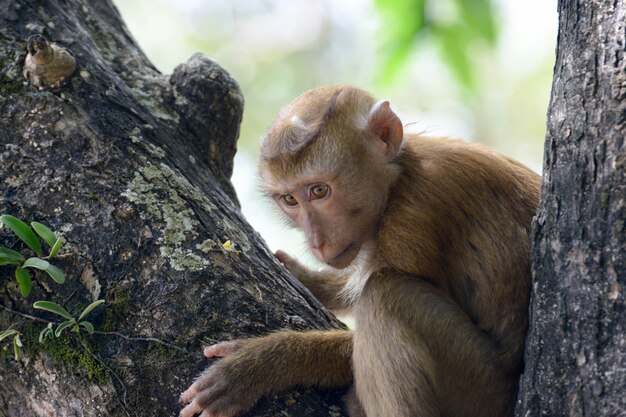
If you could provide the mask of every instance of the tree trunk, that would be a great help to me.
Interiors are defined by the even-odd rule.
[[[533,247],[533,266],[534,282],[530,327],[526,347],[526,368],[522,380],[517,411],[517,416],[626,416],[626,235],[625,230],[626,208],[625,156],[624,141],[626,126],[626,72],[625,49],[626,7],[624,0],[579,2],[570,0],[559,0],[560,24],[552,95],[549,113],[541,204],[534,224]]]
[[[162,75],[148,61],[126,29],[111,1],[53,0],[46,1],[0,0],[0,212],[43,223],[64,234],[66,255],[56,263],[69,277],[61,286],[43,275],[35,277],[33,292],[27,299],[20,297],[12,267],[0,266],[0,332],[11,326],[21,332],[25,355],[17,362],[8,350],[8,338],[0,343],[0,416],[174,416],[179,412],[178,395],[208,363],[201,355],[201,347],[214,341],[264,334],[276,329],[338,328],[342,326],[298,283],[289,276],[242,217],[229,179],[244,102],[237,83],[218,65],[199,54],[177,67],[170,77]],[[38,33],[70,51],[78,64],[68,83],[56,89],[24,84],[23,73],[27,38]],[[295,390],[260,402],[249,415],[340,416],[340,391]],[[98,298],[107,302],[89,315],[97,330],[93,336],[68,332],[39,344],[38,331],[59,317],[32,308],[32,302],[43,299],[55,301],[74,314]],[[7,229],[0,231],[0,245],[25,252],[19,240]],[[222,245],[229,239],[236,245],[234,250]]]

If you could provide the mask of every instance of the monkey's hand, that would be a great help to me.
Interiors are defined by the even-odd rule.
[[[325,387],[336,387],[349,384],[352,379],[351,359],[352,349],[352,335],[350,331],[338,330],[334,331],[314,331],[305,333],[286,331],[276,333],[260,338],[224,342],[205,348],[204,353],[208,358],[219,357],[223,358],[207,369],[180,397],[180,402],[187,405],[180,413],[180,417],[192,417],[198,413],[201,417],[232,417],[253,407],[261,396],[274,392],[278,392],[299,385],[317,385]]]
[[[180,402],[187,405],[180,413],[180,417],[192,417],[200,412],[202,417],[231,417],[252,407],[263,393],[258,379],[246,374],[246,367],[251,355],[241,348],[249,345],[250,339],[239,340],[219,343],[205,348],[204,355],[208,358],[223,358],[218,362],[206,369],[202,375],[180,396]]]
[[[286,269],[290,271],[296,278],[302,282],[305,277],[311,274],[311,272],[299,262],[295,259],[286,253],[280,250],[275,253],[276,258],[284,265]]]
[[[306,287],[320,300],[325,307],[337,313],[344,311],[349,307],[343,298],[338,295],[347,282],[348,275],[329,271],[313,271],[306,268],[296,260],[284,252],[279,250],[275,254],[279,261]]]

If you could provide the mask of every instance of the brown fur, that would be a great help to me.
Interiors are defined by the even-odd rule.
[[[495,417],[512,416],[520,372],[530,290],[530,260],[528,236],[532,217],[538,202],[539,177],[521,164],[483,147],[454,140],[406,134],[402,150],[389,160],[380,157],[381,144],[365,120],[375,100],[362,90],[341,86],[312,90],[283,110],[270,129],[263,146],[261,168],[267,187],[280,195],[283,186],[310,181],[311,173],[336,178],[333,209],[309,209],[317,216],[329,212],[347,224],[337,233],[327,232],[328,246],[336,240],[345,246],[341,235],[370,236],[361,229],[368,228],[372,236],[362,270],[374,272],[349,291],[355,298],[341,299],[340,288],[351,283],[350,268],[339,273],[309,271],[281,251],[276,255],[328,308],[346,308],[351,301],[357,325],[353,337],[347,332],[281,333],[252,341],[208,370],[183,396],[194,401],[196,410],[228,404],[217,411],[247,409],[260,395],[300,384],[331,386],[349,382],[349,354],[355,382],[346,405],[352,417],[414,416]],[[238,403],[230,393],[207,401],[217,390],[197,387],[216,378],[230,382],[220,385],[220,391],[242,393],[242,387],[250,387],[251,395]],[[376,132],[402,131],[399,125],[374,126]],[[368,214],[352,224],[348,216],[363,210]],[[397,123],[390,116],[379,123]],[[326,182],[326,177],[312,177],[316,181]],[[304,220],[294,217],[298,226]],[[283,347],[275,348],[278,339]]]

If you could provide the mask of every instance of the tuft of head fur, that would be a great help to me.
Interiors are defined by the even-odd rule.
[[[261,171],[265,181],[272,182],[272,180],[298,177],[306,173],[327,172],[334,172],[346,165],[346,159],[357,160],[365,157],[361,138],[365,130],[369,111],[376,101],[370,94],[353,86],[337,85],[314,89],[306,92],[282,109],[264,136],[261,148]]]

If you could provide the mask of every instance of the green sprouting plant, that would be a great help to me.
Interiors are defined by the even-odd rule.
[[[73,316],[63,307],[53,302],[47,301],[38,301],[33,304],[34,308],[51,312],[62,317],[66,320],[59,324],[54,332],[52,331],[52,322],[39,333],[39,342],[43,342],[48,337],[60,337],[63,331],[71,327],[71,331],[78,333],[82,325],[89,334],[94,334],[94,327],[92,323],[83,319],[97,307],[105,302],[105,300],[97,300],[89,305],[81,312],[77,318]]]
[[[15,275],[22,297],[28,297],[32,289],[32,280],[28,269],[38,269],[46,272],[56,282],[62,285],[65,281],[65,275],[62,270],[53,265],[48,261],[58,256],[63,242],[52,230],[40,223],[32,222],[29,226],[18,218],[4,213],[0,218],[0,228],[7,227],[34,252],[36,256],[27,257],[22,253],[0,245],[0,266],[7,265],[15,266]],[[90,304],[76,317],[72,316],[65,308],[52,301],[40,300],[33,304],[34,308],[51,312],[60,316],[65,319],[53,329],[54,323],[49,323],[39,334],[39,342],[43,343],[47,338],[60,337],[67,328],[76,333],[80,332],[82,327],[90,334],[94,334],[94,326],[84,318],[105,300],[97,300]],[[22,350],[22,334],[11,327],[0,334],[0,341],[13,336],[13,350],[16,361],[20,358]],[[41,239],[50,247],[49,255],[44,256]]]
[[[39,334],[38,340],[42,344],[47,338],[60,337],[63,331],[71,327],[71,331],[79,333],[82,326],[89,334],[93,334],[95,330],[93,324],[83,319],[96,308],[105,302],[105,300],[97,300],[89,305],[76,317],[72,316],[66,309],[56,303],[48,301],[38,301],[33,304],[34,308],[52,312],[62,317],[67,320],[61,322],[54,330],[51,321]],[[6,338],[13,336],[13,347],[15,360],[19,360],[23,345],[21,339],[21,333],[17,330],[10,328],[0,333],[0,341]]]
[[[58,254],[63,244],[62,239],[59,237],[47,227],[40,223],[36,222],[31,223],[32,229],[25,223],[16,217],[6,214],[0,215],[0,228],[6,226],[32,250],[38,256],[26,258],[22,253],[5,247],[0,246],[0,266],[7,265],[12,265],[16,266],[15,275],[22,297],[27,297],[30,293],[32,289],[32,281],[29,269],[36,269],[45,271],[54,281],[60,284],[65,283],[65,276],[62,270],[51,264],[48,260],[55,258]],[[40,238],[48,244],[50,250],[47,256],[43,256],[42,246]]]
[[[20,338],[21,334],[20,332],[14,329],[8,329],[0,333],[0,341],[13,335],[13,344],[14,354],[15,360],[19,360],[21,353],[21,349],[23,345]]]
[[[29,226],[21,220],[8,214],[0,215],[0,228],[7,227],[37,255],[27,258],[24,254],[0,245],[0,266],[9,265],[15,266],[15,276],[22,296],[27,298],[32,289],[32,281],[29,269],[36,269],[44,271],[56,282],[62,285],[65,281],[65,275],[62,270],[52,264],[48,261],[57,257],[63,243],[61,238],[43,224],[36,222],[31,222]],[[83,327],[89,334],[93,334],[95,330],[93,324],[84,318],[105,301],[98,300],[90,304],[76,317],[72,316],[65,308],[58,304],[50,301],[40,300],[33,304],[33,308],[44,310],[58,315],[66,319],[53,329],[54,323],[50,322],[39,334],[39,342],[43,343],[47,338],[60,337],[65,330],[71,328],[72,332],[79,333]],[[13,348],[16,361],[21,355],[22,347],[21,334],[18,330],[10,328],[0,333],[0,341],[13,336]],[[48,255],[44,256],[41,239],[50,247]]]

